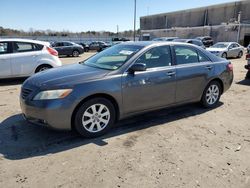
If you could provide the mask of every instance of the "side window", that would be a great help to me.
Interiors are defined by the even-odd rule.
[[[198,50],[199,62],[210,62],[211,60],[209,58],[199,51]]]
[[[15,53],[28,52],[42,50],[39,48],[41,48],[41,44],[40,47],[38,46],[35,44],[23,42],[14,42],[13,45],[13,53]]]
[[[63,46],[72,46],[72,43],[66,42],[65,43],[64,41]]]
[[[185,46],[175,46],[176,61],[177,65],[193,63],[195,63],[199,62],[199,58],[197,53],[196,50],[193,49],[189,47]]]
[[[0,42],[0,56],[1,54],[5,54],[9,53],[9,49],[8,51],[9,47],[8,49],[8,43],[6,42]]]
[[[171,56],[170,47],[168,46],[159,46],[161,47],[156,47],[151,49],[141,56],[136,62],[137,63],[142,63],[146,64],[146,67],[149,68],[155,68],[160,67],[171,66]]]

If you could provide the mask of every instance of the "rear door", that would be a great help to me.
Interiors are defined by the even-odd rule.
[[[206,84],[208,79],[213,76],[214,70],[214,66],[208,57],[199,50],[189,46],[176,45],[174,48],[176,63],[176,77],[177,81],[176,92],[176,103],[180,103],[199,100],[199,96],[200,97]]]
[[[9,77],[12,75],[11,64],[10,54],[11,52],[11,43],[9,42],[0,42],[0,78],[4,78]]]
[[[41,49],[37,48],[39,47],[35,44],[27,42],[13,42],[13,52],[11,55],[11,60],[12,70],[13,76],[28,76],[34,73],[34,71],[36,67],[38,58],[41,53]]]
[[[53,46],[54,49],[57,50],[58,54],[61,55],[65,55],[64,50],[63,43],[61,42],[56,42]]]

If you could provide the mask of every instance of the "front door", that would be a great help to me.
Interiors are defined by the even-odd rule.
[[[10,49],[10,43],[8,42],[0,42],[0,78],[5,78],[11,76],[12,72],[11,68],[10,51],[11,47]]]
[[[128,114],[130,113],[148,110],[152,109],[166,106],[174,103],[175,101],[176,77],[175,73],[175,69],[172,65],[172,60],[169,46],[161,46],[159,47],[155,47],[149,50],[139,58],[137,60],[135,63],[143,63],[147,65],[147,70],[142,72],[136,72],[133,74],[127,72],[123,74],[122,81],[122,91],[123,99],[124,113]]]

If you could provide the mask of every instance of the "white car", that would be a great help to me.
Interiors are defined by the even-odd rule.
[[[235,42],[219,42],[206,49],[207,50],[217,56],[224,58],[236,57],[241,58],[243,56],[244,48],[244,47],[239,44]]]
[[[58,53],[55,49],[51,48],[49,43],[40,41],[23,39],[0,39],[0,78],[24,77],[30,76],[38,72],[51,68],[62,66],[63,65],[58,57]]]

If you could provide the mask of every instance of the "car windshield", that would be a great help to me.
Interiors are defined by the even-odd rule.
[[[142,46],[131,45],[127,45],[123,44],[125,45],[117,45],[109,48],[97,54],[90,58],[85,61],[81,62],[81,64],[98,68],[111,70],[115,70],[119,68],[125,63],[136,53],[144,47]]]
[[[229,44],[227,43],[218,43],[212,46],[214,48],[227,48]]]

